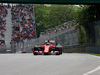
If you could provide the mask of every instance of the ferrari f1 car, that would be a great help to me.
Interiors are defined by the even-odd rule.
[[[49,55],[53,54],[58,55],[62,54],[62,46],[61,45],[56,43],[56,42],[52,40],[50,41],[48,40],[47,42],[46,40],[44,44],[35,46],[33,52],[34,55]]]

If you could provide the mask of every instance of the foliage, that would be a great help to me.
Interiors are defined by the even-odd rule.
[[[76,9],[74,5],[57,5],[51,4],[50,6],[46,6],[43,4],[36,4],[35,6],[34,4],[35,12],[35,19],[37,27],[37,36],[39,37],[40,32],[41,32],[48,29],[62,24],[63,23],[74,19]]]
[[[36,4],[34,5],[35,11],[35,20],[37,27],[37,35],[39,38],[40,32],[42,32],[50,28],[52,28],[56,26],[60,25],[65,22],[71,21],[72,20],[76,20],[76,21],[78,25],[75,26],[75,28],[77,28],[79,38],[79,42],[82,44],[83,43],[91,43],[92,37],[91,39],[92,35],[91,30],[91,25],[87,24],[89,23],[100,19],[100,5],[80,5],[79,7],[74,5],[59,5],[51,4],[50,6],[46,6],[43,4]],[[92,29],[93,31],[94,26]]]
[[[83,6],[80,6],[80,8],[76,12],[75,20],[78,22],[79,26],[77,26],[77,28],[79,32],[79,41],[80,41],[80,43],[84,43],[85,40],[85,44],[86,42],[88,43],[91,42],[92,36],[93,33],[91,33],[91,30],[94,30],[94,27],[91,29],[91,25],[88,24],[92,22],[97,20],[100,19],[100,13],[99,14],[97,9],[99,9],[100,12],[100,8],[98,8],[98,5],[83,5]],[[83,38],[86,37],[86,40]],[[84,34],[83,32],[85,32]],[[87,41],[86,41],[87,40]]]

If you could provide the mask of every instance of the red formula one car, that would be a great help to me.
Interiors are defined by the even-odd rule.
[[[51,41],[47,40],[49,41],[45,41],[45,43],[41,45],[37,46],[34,47],[33,54],[36,55],[40,55],[45,54],[43,55],[50,54],[54,54],[58,55],[62,54],[62,46],[57,44],[55,41]]]

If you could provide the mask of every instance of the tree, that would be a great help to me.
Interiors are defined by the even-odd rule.
[[[43,4],[36,4],[35,6],[34,4],[35,12],[35,19],[37,27],[37,35],[39,38],[40,32],[41,32],[48,29],[62,24],[63,23],[74,19],[75,13],[76,9],[75,11],[75,6],[73,5],[57,5],[51,4],[50,6],[46,6]]]
[[[76,15],[75,19],[78,23],[79,25],[77,27],[78,30],[82,30],[78,32],[81,33],[79,35],[80,37],[78,38],[82,40],[79,41],[82,43],[84,43],[84,40],[83,32],[87,32],[85,33],[84,34],[85,34],[87,38],[86,37],[87,43],[95,42],[92,40],[96,40],[94,39],[95,37],[95,32],[94,25],[91,23],[98,20],[100,20],[100,5],[83,5],[76,11]],[[89,24],[90,22],[91,24],[92,25]],[[83,30],[85,31],[82,31]]]

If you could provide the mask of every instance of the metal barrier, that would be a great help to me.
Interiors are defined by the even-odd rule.
[[[51,40],[55,40],[62,45],[70,45],[70,46],[74,45],[79,44],[78,41],[78,37],[76,29],[72,28],[66,30],[62,30],[62,31],[56,33],[45,35],[41,35],[40,39],[39,37],[39,42],[43,43],[45,39],[46,40],[51,39]]]

